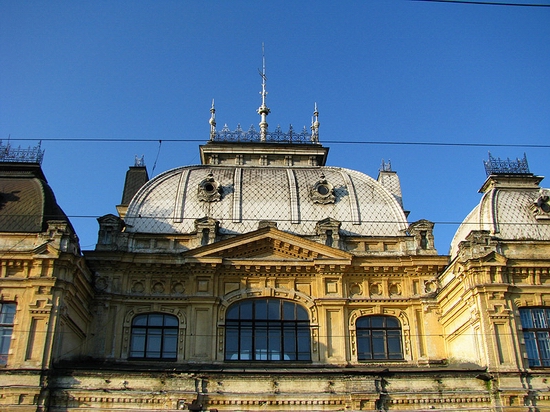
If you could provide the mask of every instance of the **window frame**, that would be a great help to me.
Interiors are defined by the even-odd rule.
[[[4,366],[7,365],[13,332],[17,307],[15,302],[0,302],[0,366]]]
[[[128,358],[130,360],[146,360],[169,361],[176,361],[178,356],[178,343],[180,324],[178,317],[172,314],[168,314],[160,312],[152,312],[135,315],[132,319],[130,331],[130,344]],[[157,318],[162,316],[162,324],[158,324]],[[155,348],[158,344],[158,350]],[[143,325],[143,318],[145,321]]]
[[[542,306],[536,307],[527,307],[519,308],[521,329],[522,329],[528,364],[530,368],[550,368],[550,307]]]
[[[268,297],[262,298],[245,299],[234,303],[227,309],[225,320],[225,338],[224,361],[255,362],[312,362],[311,343],[311,323],[308,310],[296,302],[284,299]]]
[[[355,331],[357,360],[360,362],[401,361],[405,360],[404,353],[404,347],[402,325],[397,317],[386,315],[365,315],[357,318],[355,322]],[[397,345],[397,349],[391,347]],[[362,325],[363,321],[367,324]],[[387,322],[391,322],[390,326]]]

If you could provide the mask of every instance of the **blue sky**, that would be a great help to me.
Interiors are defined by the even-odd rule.
[[[114,212],[121,199],[125,173],[136,155],[144,155],[150,177],[177,166],[199,164],[198,144],[208,140],[210,100],[215,99],[218,126],[247,128],[260,122],[256,110],[260,104],[262,41],[265,45],[270,129],[309,126],[315,101],[319,105],[320,141],[330,147],[328,164],[359,170],[376,178],[382,159],[390,159],[401,180],[405,208],[411,211],[409,221],[427,219],[436,222],[435,233],[437,250],[445,255],[458,224],[480,200],[478,190],[486,178],[482,163],[489,151],[498,158],[521,158],[525,151],[532,173],[550,176],[550,8],[461,4],[402,0],[334,1],[98,1],[0,1],[0,138],[5,143],[10,135],[12,146],[34,146],[40,139],[46,155],[42,166],[60,204],[73,222],[84,249],[93,249],[97,238],[97,217]],[[435,146],[421,142],[471,144],[475,146]],[[84,139],[127,139],[131,142],[97,142]]]

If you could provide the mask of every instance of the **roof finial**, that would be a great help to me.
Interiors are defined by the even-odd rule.
[[[265,56],[264,43],[262,43],[262,70],[260,74],[262,78],[262,89],[261,93],[262,99],[262,103],[257,112],[261,115],[261,120],[259,124],[260,128],[260,141],[265,142],[267,136],[268,124],[266,119],[268,114],[270,113],[270,109],[265,104],[267,94],[266,87],[266,82],[267,78],[266,75]]]
[[[317,143],[319,142],[319,126],[320,124],[318,120],[318,115],[319,115],[317,107],[317,103],[315,101],[314,110],[314,111],[312,119],[311,130],[312,130],[311,139],[312,142]]]
[[[214,99],[213,98],[211,109],[210,108],[211,117],[209,121],[210,125],[210,139],[211,141],[215,140],[216,130],[215,111]]]

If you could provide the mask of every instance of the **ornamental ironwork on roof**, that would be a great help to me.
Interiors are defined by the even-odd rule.
[[[232,132],[226,124],[220,131],[213,131],[211,135],[211,140],[218,142],[257,142],[288,143],[311,144],[318,144],[318,141],[315,141],[314,137],[310,134],[305,126],[304,127],[301,132],[295,132],[291,124],[288,132],[284,133],[279,125],[274,131],[266,131],[265,138],[252,124],[247,131],[243,130],[240,125]]]
[[[494,158],[489,151],[489,159],[484,162],[485,169],[487,177],[493,174],[531,174],[528,165],[526,156],[525,152],[523,159],[512,160],[508,158],[505,160],[498,158]]]
[[[0,162],[7,162],[30,163],[34,163],[41,164],[43,159],[44,154],[44,150],[41,149],[41,142],[39,142],[37,146],[33,147],[29,147],[26,149],[20,147],[14,148],[9,144],[4,145],[0,139]]]

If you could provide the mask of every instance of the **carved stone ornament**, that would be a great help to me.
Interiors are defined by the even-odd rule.
[[[200,201],[213,202],[221,200],[221,187],[220,183],[215,180],[213,174],[209,173],[206,178],[202,180],[199,184],[198,189],[198,198]]]
[[[531,205],[531,209],[534,215],[537,220],[550,220],[550,190],[546,189],[541,189],[540,194],[536,201]]]
[[[320,180],[316,182],[310,191],[311,200],[315,203],[324,204],[335,203],[334,187],[326,179],[324,174],[321,173]]]

